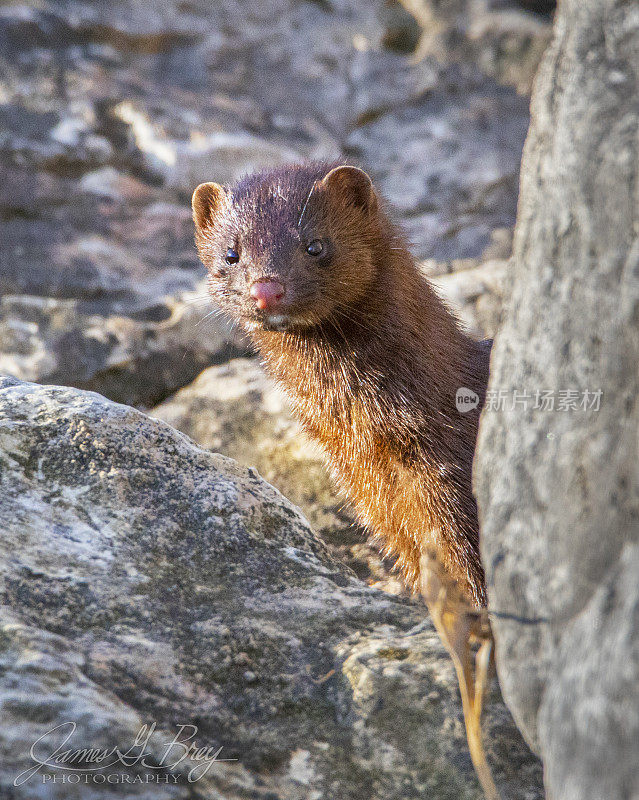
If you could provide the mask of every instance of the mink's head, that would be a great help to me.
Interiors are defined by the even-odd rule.
[[[377,236],[377,199],[369,177],[356,167],[312,163],[283,167],[245,177],[233,186],[223,187],[214,183],[202,183],[195,191],[192,202],[198,252],[209,273],[210,292],[215,302],[249,331],[262,329],[286,331],[308,329],[340,315],[347,316],[372,282],[375,270],[374,248]]]

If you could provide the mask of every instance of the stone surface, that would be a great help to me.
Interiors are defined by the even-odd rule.
[[[120,795],[149,798],[277,798],[296,800],[329,797],[396,800],[422,797],[479,800],[481,796],[467,753],[453,668],[421,607],[365,586],[318,541],[297,509],[251,470],[200,448],[166,424],[89,392],[0,380],[0,523],[2,530],[0,569],[0,704],[2,708],[0,792],[13,798],[105,798]],[[503,704],[494,694],[488,711],[488,752],[506,796],[530,800],[541,797],[539,766],[519,739]],[[70,723],[68,748],[131,748],[141,727],[147,724],[146,766],[130,758],[127,763],[103,764],[91,774],[120,777],[121,785],[61,783],[68,770],[46,766],[29,778],[31,744],[43,735],[35,755],[51,754]],[[196,725],[195,743],[234,761],[218,761],[193,784],[187,781],[205,771],[194,753],[175,766],[183,748],[166,752],[180,725]],[[123,783],[151,773],[167,779],[169,784]],[[59,777],[43,784],[43,773]]]
[[[500,83],[514,87],[522,94],[529,94],[541,58],[551,36],[551,13],[556,5],[553,0],[446,0],[400,0],[401,4],[413,17],[421,29],[422,33],[415,48],[416,57],[433,56],[445,63],[465,62],[476,64],[483,73],[497,79]]]
[[[522,162],[522,184],[508,302],[492,354],[490,387],[494,391],[604,391],[599,410],[538,410],[509,402],[502,412],[485,410],[481,423],[475,474],[482,529],[482,549],[497,640],[498,664],[504,695],[528,740],[544,758],[548,796],[554,800],[612,800],[639,796],[637,745],[639,738],[639,488],[637,427],[639,423],[639,325],[639,246],[637,238],[639,161],[639,8],[630,0],[566,0],[559,5],[553,42],[541,67],[532,104],[532,123]]]
[[[390,201],[404,225],[418,257],[444,259],[479,256],[490,241],[492,230],[513,224],[517,200],[519,164],[528,122],[526,99],[488,79],[458,68],[441,71],[432,89],[419,101],[397,107],[393,114],[380,114],[357,127],[346,140],[346,152],[368,168],[385,198]]]
[[[194,251],[191,213],[188,205],[166,201],[163,191],[108,168],[87,171],[79,181],[42,171],[4,166],[0,160],[0,233],[4,245],[0,254],[0,290],[3,294],[27,294],[77,300],[94,313],[134,314],[164,296],[194,289],[203,273]]]
[[[219,2],[213,14],[209,2],[163,0],[149,13],[145,2],[5,2],[0,10],[0,273],[0,293],[76,301],[78,314],[101,315],[105,329],[121,324],[110,317],[139,317],[146,309],[196,287],[203,274],[195,254],[188,198],[201,179],[230,180],[246,170],[291,159],[314,157],[349,157],[367,169],[395,206],[421,258],[479,258],[494,230],[514,223],[520,153],[528,119],[527,102],[500,66],[509,36],[516,38],[509,55],[512,64],[540,47],[549,24],[513,4],[454,2],[436,5],[440,47],[421,52],[422,27],[411,10],[389,2],[279,0],[270,4]],[[123,394],[117,382],[96,385],[114,398],[145,404],[149,398]],[[146,327],[129,325],[137,350],[145,347]],[[68,380],[84,386],[84,363]],[[180,374],[178,348],[169,363]],[[49,379],[33,371],[20,376]]]
[[[82,304],[76,300],[8,295],[0,299],[0,373],[9,374],[23,380],[70,385],[102,392],[118,402],[152,406],[197,376],[205,367],[249,350],[247,342],[231,325],[209,308],[203,284],[199,293],[184,293],[180,296],[160,298],[150,307],[138,311],[135,317],[111,314],[106,316],[81,312]]]
[[[153,409],[150,413],[188,435],[201,446],[230,457],[248,466],[255,467],[262,476],[302,509],[313,528],[334,553],[352,568],[360,578],[377,587],[398,594],[404,592],[399,579],[390,573],[392,562],[382,560],[376,548],[367,544],[364,530],[356,523],[353,512],[343,497],[339,496],[330,479],[327,468],[319,448],[308,439],[292,416],[284,396],[263,371],[256,359],[238,358],[206,370],[193,382]]]

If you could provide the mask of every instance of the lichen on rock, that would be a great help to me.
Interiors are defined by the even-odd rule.
[[[0,700],[2,715],[0,787],[12,797],[107,798],[110,790],[95,785],[41,782],[41,773],[14,787],[15,777],[32,767],[31,744],[56,726],[75,722],[73,741],[77,747],[126,747],[144,724],[158,726],[148,748],[157,762],[180,724],[197,726],[197,740],[238,761],[219,761],[194,785],[186,780],[193,760],[160,772],[179,776],[177,785],[132,786],[130,796],[178,798],[194,796],[311,798],[320,796],[395,799],[422,796],[479,800],[480,793],[467,752],[453,669],[421,606],[367,587],[316,538],[298,509],[250,469],[202,449],[167,424],[89,392],[61,387],[44,387],[5,378],[0,380],[0,521],[1,661]],[[497,695],[489,716],[491,749],[498,777],[515,798],[541,797],[539,766],[518,736]],[[116,765],[104,774],[139,775],[140,765]],[[41,769],[61,777],[65,770]]]

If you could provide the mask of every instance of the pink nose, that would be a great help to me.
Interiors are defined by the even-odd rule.
[[[250,289],[250,295],[255,299],[258,310],[273,310],[278,306],[285,293],[285,289],[283,285],[277,281],[269,279],[262,279],[253,283]]]

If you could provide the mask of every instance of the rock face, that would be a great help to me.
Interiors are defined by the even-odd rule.
[[[478,265],[441,275],[428,275],[431,284],[471,335],[478,339],[493,337],[499,325],[502,308],[504,288],[508,272],[508,262],[503,259],[490,259]]]
[[[512,0],[446,0],[408,11],[393,0],[286,0],[233,2],[157,0],[150,15],[147,2],[117,0],[103,4],[81,0],[11,0],[0,7],[0,292],[5,300],[0,313],[0,370],[26,380],[61,383],[98,390],[117,400],[147,407],[194,379],[203,368],[220,360],[219,348],[201,349],[202,328],[182,322],[179,336],[156,325],[172,316],[184,293],[196,292],[204,271],[196,258],[188,199],[200,180],[230,181],[246,170],[306,157],[345,157],[366,168],[396,207],[421,259],[481,258],[494,230],[514,225],[520,156],[528,121],[526,92],[550,28],[548,21],[524,11]],[[69,349],[55,328],[63,317],[75,317]],[[224,324],[218,324],[218,341],[229,336]],[[103,338],[83,334],[103,330]]]
[[[472,77],[463,69],[437,70],[423,98],[397,108],[394,114],[377,114],[356,127],[346,141],[346,153],[366,167],[386,198],[398,211],[418,256],[445,259],[477,256],[489,245],[491,230],[513,224],[511,214],[516,205],[520,154],[527,128],[527,100],[508,88],[497,86],[492,79]]]
[[[102,800],[124,791],[127,797],[313,800],[325,797],[397,800],[422,797],[481,800],[467,753],[453,669],[421,607],[366,587],[316,539],[298,510],[251,470],[201,449],[166,424],[89,392],[0,380],[0,592],[0,684],[1,728],[0,791],[3,797]],[[507,798],[541,799],[539,766],[524,746],[498,696],[489,708],[489,756]],[[126,748],[130,757],[105,761],[91,771],[40,765],[31,758],[30,747],[41,737],[35,757],[50,756],[67,735],[66,750]],[[185,746],[166,749],[183,725],[181,742],[190,734],[198,747],[211,747],[207,762],[193,751],[177,765]]]
[[[248,342],[227,320],[221,319],[212,311],[204,293],[206,289],[204,280],[197,291],[162,298],[145,310],[134,315],[82,313],[83,303],[75,299],[61,299],[22,295],[11,295],[0,299],[0,374],[8,374],[23,380],[70,385],[101,392],[118,402],[147,406],[157,403],[189,381],[207,366],[249,351]]]
[[[639,12],[633,0],[567,0],[559,4],[553,42],[540,69],[532,105],[532,123],[524,154],[519,214],[515,236],[511,297],[492,353],[490,388],[511,397],[504,410],[483,412],[475,474],[482,527],[482,548],[497,639],[498,666],[504,694],[523,732],[544,759],[548,796],[554,800],[611,800],[639,796],[639,486],[637,429],[639,424],[639,247],[637,238],[639,162]],[[557,396],[570,389],[581,402],[584,392],[604,391],[599,408],[557,410]],[[532,402],[512,404],[513,392],[555,391],[555,411],[535,410]]]
[[[150,413],[186,434],[204,448],[229,456],[247,466],[255,467],[262,476],[302,509],[313,528],[329,546],[332,552],[351,567],[361,579],[387,591],[401,594],[404,590],[398,578],[389,573],[393,562],[382,560],[376,547],[367,545],[365,532],[355,521],[353,512],[334,487],[319,449],[307,437],[289,410],[286,399],[261,368],[256,359],[238,358],[206,370],[196,380],[153,409]]]
[[[438,60],[450,63],[458,61],[474,62],[483,73],[497,79],[500,83],[516,87],[521,94],[529,94],[539,62],[550,37],[549,15],[555,6],[554,0],[456,0],[400,0],[401,4],[414,16],[422,31],[416,46],[417,56],[435,55]],[[536,13],[522,13],[521,8]]]

